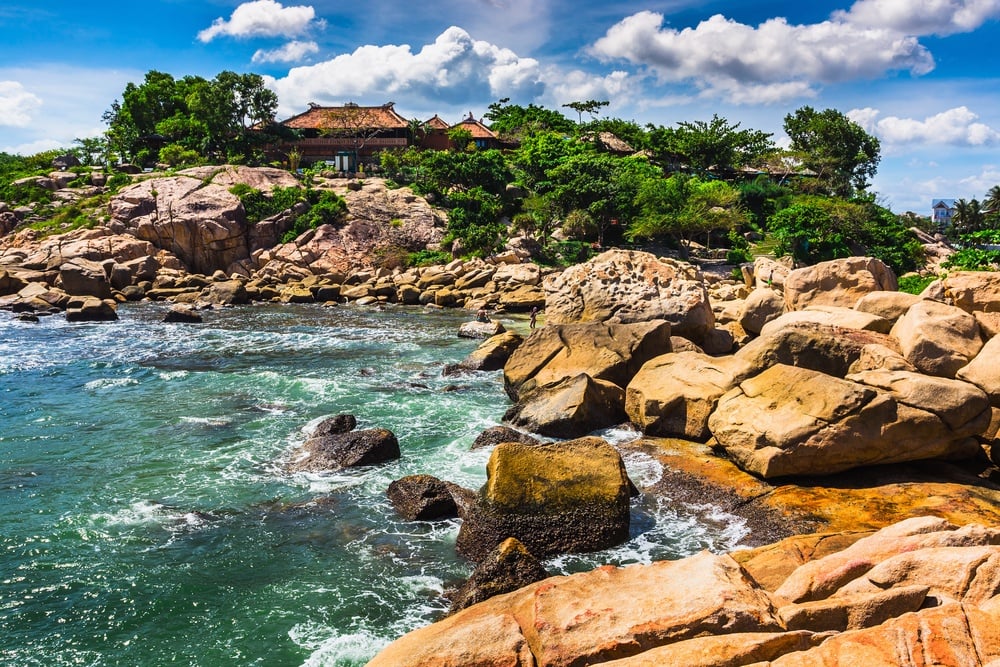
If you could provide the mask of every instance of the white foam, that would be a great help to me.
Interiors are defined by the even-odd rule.
[[[363,665],[391,641],[387,638],[375,635],[365,630],[352,633],[341,634],[331,628],[312,623],[294,625],[289,631],[288,635],[295,644],[312,651],[311,655],[302,663],[302,667],[342,667]]]
[[[84,386],[85,389],[94,391],[132,385],[138,385],[139,381],[132,378],[103,378],[87,382]]]

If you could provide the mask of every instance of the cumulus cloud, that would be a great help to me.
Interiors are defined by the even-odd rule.
[[[648,69],[663,83],[693,82],[704,94],[742,102],[775,102],[815,94],[815,84],[877,78],[889,71],[907,71],[915,75],[925,74],[934,68],[933,56],[915,38],[884,28],[868,27],[845,21],[831,20],[809,25],[792,25],[782,18],[769,19],[755,28],[716,14],[692,28],[678,30],[664,27],[664,15],[649,11],[642,11],[623,19],[589,48],[592,54],[604,61],[623,60]]]
[[[229,20],[218,18],[207,28],[198,33],[199,40],[206,43],[219,36],[226,36],[239,38],[250,37],[285,37],[290,38],[305,34],[312,26],[321,27],[325,24],[321,19],[314,24],[315,10],[310,6],[295,6],[285,7],[275,0],[254,0],[240,5],[232,12]]]
[[[849,118],[890,146],[921,144],[931,144],[961,146],[985,146],[1000,143],[1000,131],[978,121],[979,116],[963,105],[942,112],[922,120],[892,116],[880,117],[880,110],[871,108],[856,109],[846,113]]]
[[[276,49],[268,50],[259,50],[254,53],[252,57],[252,62],[257,63],[282,62],[297,62],[303,60],[307,55],[318,53],[319,47],[314,41],[302,41],[294,40]]]
[[[603,77],[579,70],[564,71],[549,67],[543,75],[543,79],[549,82],[542,100],[545,105],[557,108],[567,103],[582,100],[607,100],[611,102],[610,111],[639,99],[641,92],[641,80],[623,71],[615,71]]]
[[[436,40],[414,53],[409,45],[361,46],[354,51],[321,63],[291,69],[286,77],[268,80],[282,102],[282,114],[298,113],[310,102],[337,104],[350,100],[380,103],[405,94],[412,104],[426,103],[431,107],[474,102],[502,97],[535,99],[544,91],[539,64],[535,59],[518,57],[514,52],[483,41],[474,40],[463,28],[449,27]]]
[[[0,126],[25,127],[32,122],[34,112],[38,110],[42,104],[41,98],[25,89],[19,81],[0,81]]]
[[[868,27],[889,29],[906,35],[947,35],[973,31],[989,20],[1000,18],[1000,0],[857,0],[848,11],[838,11],[833,14],[833,19]]]

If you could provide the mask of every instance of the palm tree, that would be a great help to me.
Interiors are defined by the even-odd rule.
[[[977,199],[967,200],[961,198],[955,202],[953,218],[953,226],[956,234],[961,235],[972,233],[981,229],[983,220],[980,204]]]
[[[995,185],[987,192],[985,200],[983,202],[983,207],[985,211],[993,214],[1000,213],[1000,185]]]

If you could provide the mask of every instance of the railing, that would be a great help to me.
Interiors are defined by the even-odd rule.
[[[357,149],[400,147],[405,147],[409,145],[408,138],[385,138],[375,137],[363,141],[348,137],[341,137],[331,138],[323,137],[298,140],[294,142],[303,148],[312,147],[326,147],[348,149],[352,150]]]

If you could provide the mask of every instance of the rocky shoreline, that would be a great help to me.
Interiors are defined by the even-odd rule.
[[[350,213],[341,225],[323,225],[283,244],[294,211],[249,225],[231,185],[284,187],[295,179],[278,169],[198,168],[134,183],[113,196],[104,225],[45,238],[28,228],[0,238],[0,307],[27,321],[64,311],[68,320],[114,320],[119,302],[147,299],[173,302],[172,321],[197,322],[209,309],[262,302],[457,307],[488,315],[461,334],[486,339],[472,355],[444,371],[457,374],[500,369],[511,404],[504,428],[486,438],[492,448],[485,487],[467,491],[440,479],[405,480],[398,503],[417,520],[462,516],[457,551],[480,566],[450,618],[399,639],[370,663],[376,665],[911,664],[899,657],[922,651],[942,664],[989,664],[1000,644],[992,629],[1000,618],[1000,491],[996,442],[1000,428],[1000,273],[957,272],[940,278],[918,296],[899,293],[893,273],[877,259],[856,257],[800,268],[762,257],[736,277],[709,275],[693,265],[636,251],[612,250],[562,271],[534,265],[530,239],[513,239],[507,252],[490,258],[408,270],[376,261],[386,248],[417,250],[435,246],[443,237],[443,218],[423,199],[372,180],[320,184],[344,194]],[[628,537],[629,498],[640,491],[681,503],[712,503],[747,522],[751,550],[546,579],[535,558],[608,547]],[[307,441],[295,469],[319,471],[377,463],[400,456],[394,435],[384,430],[355,431],[345,416]],[[635,489],[615,448],[589,433],[625,424],[642,436],[624,446],[643,450],[663,464],[664,476],[653,488]],[[503,330],[502,315],[543,309],[543,325],[524,336]],[[822,592],[796,592],[799,581],[824,582]],[[919,628],[943,632],[937,640]]]

